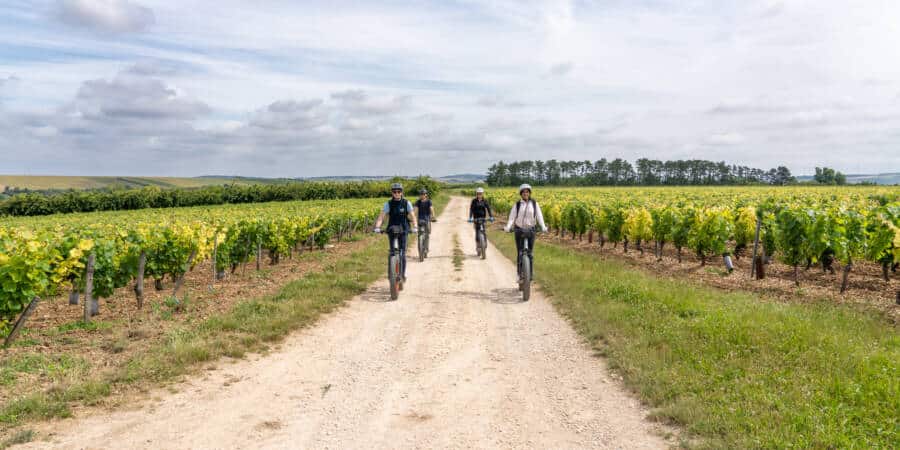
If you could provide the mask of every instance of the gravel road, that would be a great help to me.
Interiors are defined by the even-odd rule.
[[[474,257],[473,227],[465,221],[469,201],[454,197],[433,228],[431,257],[419,264],[412,249],[407,284],[398,301],[389,302],[386,279],[378,282],[344,308],[322,319],[316,326],[293,334],[274,352],[229,364],[219,364],[218,369],[177,385],[178,392],[159,391],[138,409],[103,412],[54,423],[52,439],[25,445],[31,448],[253,448],[667,448],[657,426],[645,420],[647,412],[609,373],[604,365],[538,291],[524,304],[515,287],[515,266],[491,246],[486,261]],[[452,263],[453,236],[458,234],[465,257],[462,270],[456,271]]]

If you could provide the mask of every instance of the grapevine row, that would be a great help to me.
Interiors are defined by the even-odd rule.
[[[152,278],[159,286],[167,275],[179,285],[184,274],[202,261],[214,259],[217,278],[254,258],[258,263],[264,249],[273,264],[301,245],[323,245],[334,237],[372,221],[379,207],[378,200],[343,200],[140,211],[53,216],[8,220],[0,224],[0,327],[5,328],[36,298],[45,298],[68,290],[76,294],[88,288],[94,299],[110,297],[115,290],[134,281],[139,305],[144,277]],[[88,275],[92,275],[90,287],[86,286]]]
[[[704,265],[710,256],[724,256],[730,269],[731,255],[741,256],[756,244],[761,261],[776,257],[793,268],[798,285],[797,268],[802,265],[821,264],[824,270],[833,270],[832,261],[842,262],[844,273],[841,291],[847,287],[847,277],[855,262],[866,260],[881,264],[885,281],[900,262],[900,191],[895,188],[869,190],[805,189],[658,189],[541,189],[535,195],[541,203],[547,225],[561,234],[598,236],[601,245],[623,243],[626,252],[630,244],[643,253],[645,247],[652,244],[654,253],[661,259],[663,247],[668,244],[675,246],[680,263],[684,248],[693,251]],[[508,211],[518,198],[514,189],[491,189],[488,194],[494,207],[500,211]],[[758,224],[759,228],[758,244],[756,238]]]

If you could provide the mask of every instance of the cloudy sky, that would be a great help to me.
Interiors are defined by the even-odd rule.
[[[15,174],[319,176],[323,175],[481,172],[500,159],[703,158],[767,168],[782,164],[803,175],[824,164],[850,173],[900,170],[900,2],[893,0],[659,0],[535,1],[489,0],[364,1],[212,0],[2,0],[0,8],[0,173]]]

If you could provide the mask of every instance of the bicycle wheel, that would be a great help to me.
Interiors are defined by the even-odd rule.
[[[480,249],[480,253],[481,259],[485,259],[486,257],[486,237],[484,233],[479,233],[478,241]]]
[[[388,272],[388,276],[390,288],[390,296],[391,300],[397,300],[399,293],[400,265],[399,256],[395,255],[390,257]]]
[[[523,296],[523,301],[528,301],[530,297],[531,277],[531,258],[525,254],[522,261],[522,280],[521,288]]]
[[[424,242],[424,246],[425,252],[424,254],[426,259],[428,257],[430,240],[430,230],[429,232],[425,234]]]

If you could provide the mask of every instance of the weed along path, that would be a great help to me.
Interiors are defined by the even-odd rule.
[[[537,291],[529,303],[522,303],[515,287],[515,266],[491,246],[486,261],[475,257],[473,227],[465,221],[468,201],[454,197],[433,229],[430,258],[420,264],[411,249],[407,284],[398,301],[390,302],[387,283],[384,279],[313,327],[293,334],[271,353],[230,364],[221,362],[203,376],[175,385],[175,393],[163,389],[135,409],[106,412],[49,424],[42,434],[53,433],[47,440],[32,442],[25,448],[495,448],[663,448],[670,445],[645,418],[647,411],[609,375],[602,360],[594,357],[584,342]],[[464,255],[454,266],[455,234]]]

